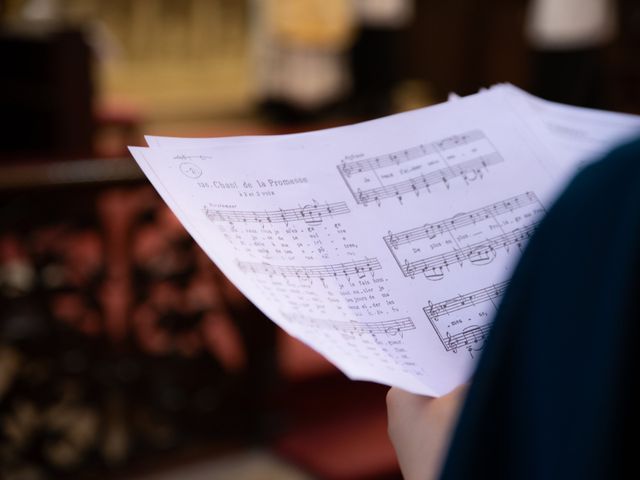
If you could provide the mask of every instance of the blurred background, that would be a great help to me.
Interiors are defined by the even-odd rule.
[[[635,0],[127,0],[0,0],[0,478],[5,479],[358,479],[401,478],[386,434],[385,387],[349,381],[319,356],[278,329],[233,288],[194,243],[151,188],[125,150],[127,145],[144,145],[143,134],[198,137],[298,132],[350,123],[445,101],[450,91],[464,96],[497,82],[510,82],[550,100],[618,111],[640,113],[640,3]]]

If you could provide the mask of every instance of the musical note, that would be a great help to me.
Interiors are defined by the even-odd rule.
[[[438,281],[444,279],[444,272],[443,267],[431,267],[423,266],[422,272],[427,279],[433,281]]]
[[[496,251],[491,244],[481,244],[474,247],[467,252],[467,257],[470,262],[475,265],[484,265],[488,264],[492,262],[496,255]],[[511,245],[510,241],[504,240],[502,243],[503,248],[508,249],[509,245]]]

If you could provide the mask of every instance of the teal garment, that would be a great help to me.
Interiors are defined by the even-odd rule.
[[[637,478],[639,452],[633,447],[638,441],[638,359],[640,330],[640,140],[619,148],[579,173],[548,213],[525,250],[503,299],[468,393],[441,475],[441,479],[605,479],[630,477]]]

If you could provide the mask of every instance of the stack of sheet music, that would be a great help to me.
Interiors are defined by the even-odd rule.
[[[441,395],[467,380],[483,345],[513,267],[546,210],[576,171],[614,146],[640,132],[640,117],[567,106],[545,101],[505,83],[464,98],[453,95],[447,103],[349,126],[292,135],[198,139],[147,137],[149,148],[131,147],[131,152],[148,178],[199,245],[238,288],[270,318],[288,332],[320,352],[351,378],[375,381],[423,394]]]

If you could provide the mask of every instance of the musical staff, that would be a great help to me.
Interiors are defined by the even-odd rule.
[[[466,184],[484,178],[491,166],[504,162],[503,158],[483,133],[477,129],[461,135],[452,136],[442,140],[375,157],[346,162],[336,166],[357,203],[365,206],[372,202],[379,204],[385,199],[394,197],[401,201],[406,194],[413,193],[418,197],[423,189],[430,192],[431,187],[442,184],[449,189],[451,180],[461,178]]]
[[[406,180],[396,183],[366,190],[358,190],[355,196],[357,203],[365,205],[373,201],[377,203],[384,199],[394,197],[400,198],[407,193],[415,193],[423,189],[428,189],[433,185],[441,183],[448,184],[449,181],[457,177],[462,177],[466,180],[473,176],[482,178],[486,169],[491,165],[501,163],[504,159],[497,153],[475,159],[418,176],[412,177]]]
[[[394,234],[390,234],[384,237],[385,242],[389,248],[397,249],[399,246],[425,239],[433,240],[437,236],[446,234],[452,231],[471,225],[494,218],[508,212],[512,212],[517,209],[534,204],[539,205],[539,201],[533,192],[528,192],[493,204],[479,208],[470,212],[457,215],[451,218],[434,223],[425,225]]]
[[[364,277],[367,273],[371,273],[382,268],[377,258],[364,258],[366,259],[329,265],[311,266],[297,266],[275,265],[265,263],[238,261],[238,266],[242,272],[263,275],[273,276],[277,275],[285,277],[308,278],[321,278],[319,279],[353,276]]]
[[[315,225],[322,223],[323,218],[346,214],[351,212],[345,202],[331,203],[319,204],[315,203],[298,208],[273,210],[269,211],[247,211],[225,210],[212,209],[205,207],[204,211],[207,218],[212,222],[251,223],[287,223],[298,221],[303,221],[308,224]]]
[[[474,130],[461,135],[457,135],[449,137],[440,141],[429,144],[423,144],[407,149],[371,158],[349,162],[342,163],[338,167],[341,172],[348,177],[355,173],[361,173],[407,162],[420,158],[432,153],[442,151],[479,140],[484,138],[484,134],[478,130]]]
[[[476,306],[484,302],[488,302],[500,299],[509,285],[506,281],[487,287],[437,303],[435,304],[431,303],[423,309],[428,317],[435,320],[444,315],[450,315],[455,312],[471,307]]]
[[[416,327],[411,318],[407,317],[385,321],[369,322],[360,322],[338,321],[323,319],[316,319],[297,313],[282,313],[290,322],[321,329],[334,330],[344,334],[354,335],[356,334],[389,335],[393,336],[400,335],[407,331],[414,330]]]
[[[465,261],[477,265],[485,265],[494,259],[498,250],[502,249],[506,249],[513,245],[521,249],[525,241],[529,239],[535,230],[538,224],[535,224],[490,238],[472,245],[440,255],[436,255],[411,262],[406,262],[400,266],[400,268],[405,277],[412,277],[419,273],[423,273],[428,276],[433,275],[438,277],[444,275],[444,270],[450,266],[456,264],[462,265]]]
[[[455,264],[462,266],[466,261],[476,265],[484,265],[490,263],[495,257],[498,250],[508,248],[514,244],[521,249],[526,241],[530,238],[537,227],[537,222],[523,228],[499,235],[471,245],[442,254],[428,257],[411,262],[406,261],[400,267],[405,277],[412,277],[421,272],[431,279],[440,279],[444,274],[444,270]]]
[[[447,334],[445,342],[446,346],[445,347],[447,351],[452,351],[456,352],[460,348],[466,348],[470,350],[475,349],[472,347],[482,347],[487,337],[491,327],[490,325],[485,325],[481,326],[476,326],[470,327],[454,335]]]
[[[470,351],[480,349],[491,328],[490,322],[493,314],[497,309],[499,302],[507,287],[507,281],[483,288],[436,303],[429,302],[423,310],[436,332],[446,351],[456,352],[461,348],[466,348]],[[447,324],[446,319],[452,320]]]
[[[385,243],[405,277],[415,278],[416,274],[423,274],[428,280],[441,280],[453,264],[463,267],[466,262],[477,266],[489,264],[494,261],[499,251],[511,252],[511,247],[516,246],[519,252],[534,232],[540,218],[545,210],[534,193],[527,192],[479,208],[472,211],[458,214],[452,217],[396,233],[390,232],[383,238]]]

